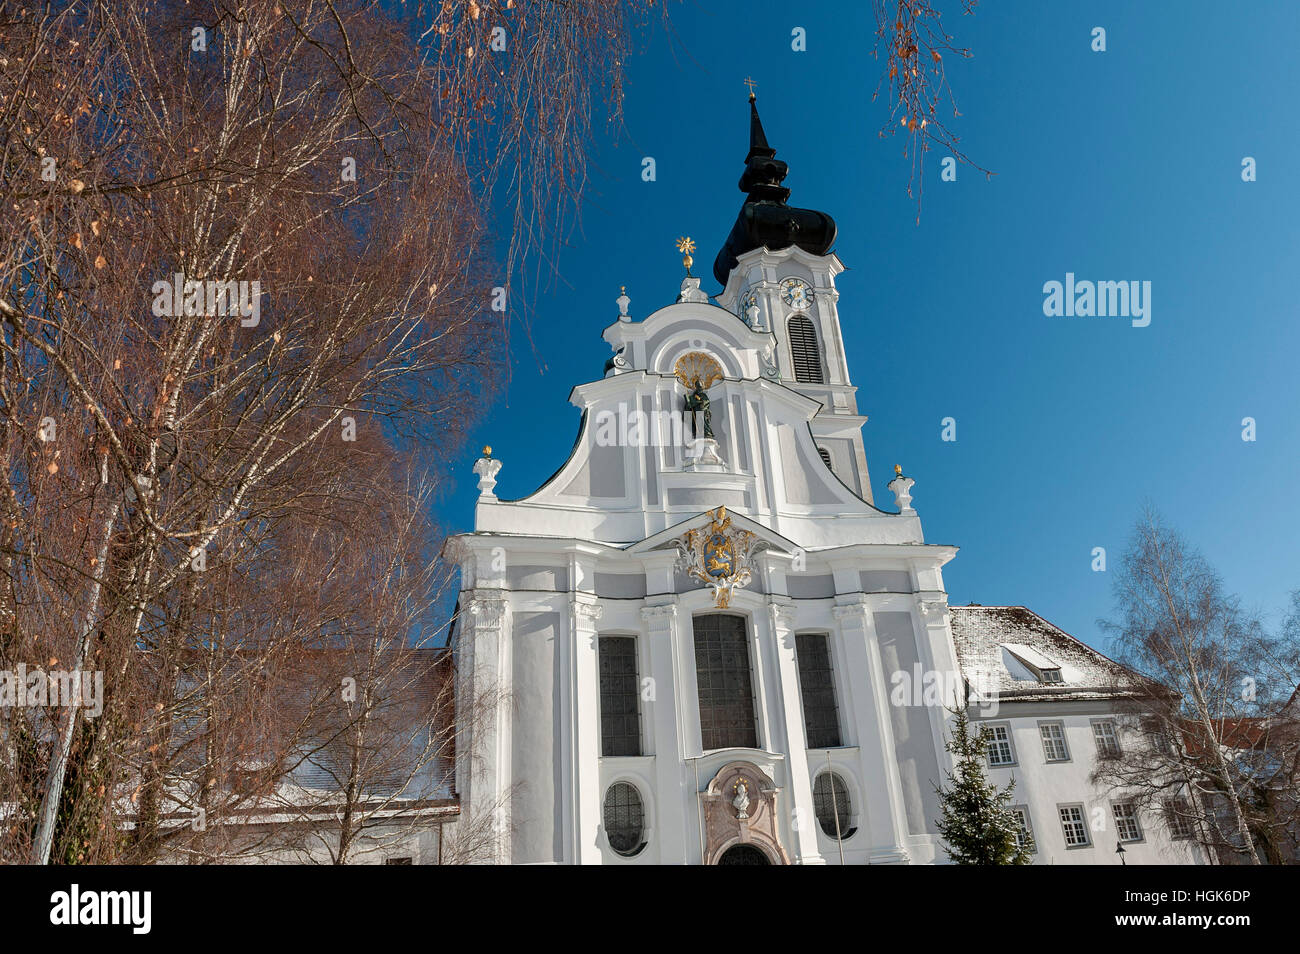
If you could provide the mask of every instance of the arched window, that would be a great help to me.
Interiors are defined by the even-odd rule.
[[[825,447],[819,447],[817,448],[819,455],[827,467],[829,469],[833,471],[833,467],[830,453]]]
[[[611,848],[619,855],[630,857],[640,852],[644,846],[644,812],[642,800],[636,786],[626,782],[617,782],[607,789],[604,800],[603,813],[604,829]]]
[[[807,316],[802,314],[794,314],[788,319],[787,327],[796,382],[820,384],[824,382],[821,357],[815,328]]]
[[[823,633],[798,633],[796,637],[796,651],[806,732],[807,748],[819,748],[840,747],[841,740],[828,635]]]
[[[695,655],[702,747],[706,750],[736,747],[757,748],[757,736],[746,621],[744,617],[727,614],[710,614],[693,618]]]
[[[813,795],[815,815],[823,832],[830,838],[846,839],[855,833],[856,829],[850,826],[852,815],[851,803],[847,786],[840,776],[832,772],[823,772],[816,778]]]
[[[639,717],[639,690],[636,641],[634,637],[601,635],[598,641],[601,734],[602,744],[602,757],[641,756],[641,739]]]

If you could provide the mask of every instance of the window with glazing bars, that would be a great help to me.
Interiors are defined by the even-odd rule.
[[[1165,801],[1165,812],[1171,837],[1176,840],[1192,838],[1195,834],[1193,823],[1191,803],[1186,797],[1180,796]]]
[[[788,319],[787,326],[796,382],[824,384],[821,358],[815,328],[807,316],[797,313]]]
[[[1008,724],[988,726],[983,729],[987,743],[987,758],[990,766],[1003,766],[1016,764]]]
[[[1016,806],[1011,809],[1015,825],[1016,846],[1036,854],[1036,846],[1033,836],[1032,824],[1027,806]]]
[[[1108,720],[1104,721],[1093,721],[1092,728],[1099,757],[1104,758],[1117,758],[1121,753],[1114,722]]]
[[[1089,845],[1090,841],[1087,824],[1084,817],[1082,805],[1069,805],[1067,806],[1058,806],[1066,847],[1079,847]]]
[[[1040,732],[1046,761],[1051,762],[1069,761],[1069,754],[1063,730],[1063,724],[1058,722],[1039,723]]]
[[[696,669],[702,745],[705,750],[733,747],[757,747],[756,719],[751,677],[749,649],[745,617],[725,614],[710,614],[693,619]]]
[[[1136,808],[1132,803],[1113,803],[1112,808],[1118,837],[1120,842],[1136,842],[1144,840]]]
[[[849,827],[852,813],[848,788],[840,776],[832,772],[823,772],[816,779],[814,785],[814,813],[823,832],[831,838],[845,839],[856,833],[856,828]]]
[[[626,782],[615,782],[606,792],[603,810],[604,827],[611,848],[617,853],[624,856],[634,856],[644,847],[644,807],[640,794],[635,786]]]
[[[842,744],[835,695],[832,666],[827,634],[796,633],[796,644],[803,709],[808,748],[838,747]]]
[[[602,756],[641,756],[641,744],[639,718],[639,692],[636,641],[633,636],[600,636],[599,640],[600,706]]]

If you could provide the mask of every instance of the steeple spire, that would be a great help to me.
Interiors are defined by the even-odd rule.
[[[750,111],[750,149],[746,159],[747,163],[757,155],[765,156],[771,159],[775,154],[775,150],[769,147],[756,106],[756,95],[751,91],[749,95]]]
[[[749,96],[750,114],[750,148],[745,160],[746,166],[738,185],[747,196],[729,236],[714,262],[714,276],[724,287],[739,255],[763,246],[774,251],[796,245],[812,254],[824,255],[832,248],[837,232],[833,219],[826,213],[786,206],[791,191],[781,184],[788,173],[788,164],[775,158],[776,152],[768,143],[756,105],[756,97],[751,88]]]

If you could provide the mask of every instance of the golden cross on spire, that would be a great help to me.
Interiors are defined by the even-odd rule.
[[[749,97],[751,100],[755,99],[755,95],[754,90],[758,84],[749,77],[744,80],[744,85],[746,85],[749,90]]]

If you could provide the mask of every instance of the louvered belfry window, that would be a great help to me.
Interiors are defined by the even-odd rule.
[[[824,384],[821,358],[817,340],[816,330],[808,317],[802,314],[795,314],[788,319],[787,326],[796,382]]]

